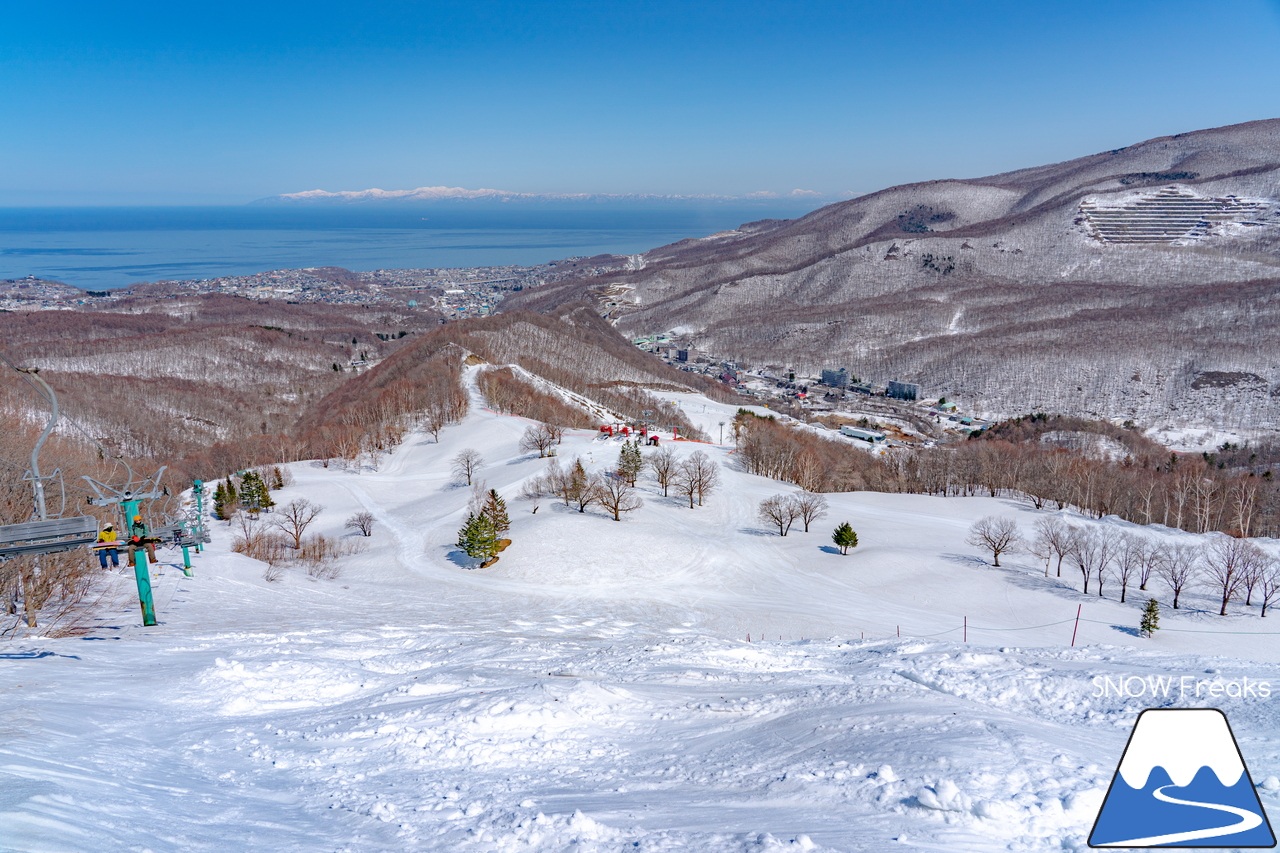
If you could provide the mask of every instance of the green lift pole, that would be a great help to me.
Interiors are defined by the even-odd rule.
[[[153,626],[157,625],[145,546],[134,551],[134,560],[135,574],[144,626]],[[120,503],[126,519],[126,530],[130,530],[133,517],[139,514],[140,500],[125,500]]]
[[[149,576],[149,567],[145,547],[135,553],[135,575],[138,587],[140,604],[143,616],[144,626],[153,626],[157,625]]]
[[[197,534],[202,533],[204,529],[203,500],[204,494],[203,481],[199,479],[193,481],[193,494],[195,499],[197,511]],[[195,547],[197,554],[202,553],[202,547],[198,535]]]

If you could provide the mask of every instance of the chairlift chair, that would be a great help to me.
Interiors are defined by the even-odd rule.
[[[99,532],[97,519],[90,516],[48,519],[16,524],[0,526],[0,560],[22,555],[36,555],[56,553],[72,550],[95,543]]]

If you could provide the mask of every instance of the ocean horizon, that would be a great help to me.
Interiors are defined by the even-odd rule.
[[[646,207],[571,207],[563,205],[452,205],[373,207],[324,206],[296,208],[245,206],[197,207],[130,207],[0,208],[0,280],[34,275],[91,290],[114,289],[145,281],[206,279],[279,269],[333,266],[356,270],[532,265],[573,256],[638,253],[687,238],[702,237],[759,219],[797,218],[815,207],[785,201],[752,205],[677,205]]]

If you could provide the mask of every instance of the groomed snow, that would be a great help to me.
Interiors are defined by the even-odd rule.
[[[220,522],[191,579],[163,564],[155,579],[160,626],[142,629],[128,576],[115,577],[119,599],[114,616],[82,638],[26,637],[0,649],[0,851],[448,851],[1081,850],[1137,714],[1148,706],[1223,707],[1268,808],[1277,804],[1280,738],[1274,699],[1098,696],[1096,677],[1268,681],[1280,692],[1280,643],[1254,607],[1222,620],[1199,609],[1162,616],[1163,628],[1240,634],[1160,632],[1152,641],[1135,636],[1142,594],[1123,604],[1082,594],[1025,557],[996,570],[964,541],[969,523],[986,514],[1010,515],[1029,529],[1038,513],[1013,501],[857,493],[829,496],[831,511],[810,533],[772,534],[753,517],[758,500],[793,487],[737,472],[728,446],[675,442],[680,454],[701,448],[724,465],[724,487],[697,510],[642,480],[645,506],[620,522],[543,499],[536,514],[518,496],[520,483],[548,462],[516,450],[527,421],[476,408],[463,424],[444,430],[439,444],[415,434],[375,471],[351,472],[299,462],[279,504],[302,495],[325,506],[318,532],[343,536],[343,519],[364,508],[378,519],[366,552],[347,559],[337,581],[313,581],[295,569],[277,584],[263,581],[260,564],[228,551],[231,530]],[[513,544],[492,568],[478,569],[452,546],[469,491],[450,482],[448,459],[467,446],[485,455],[484,480],[507,498]],[[619,447],[580,430],[566,437],[559,456],[602,468],[616,461]],[[713,437],[736,409],[687,394],[682,409]],[[861,542],[847,557],[830,548],[830,529],[845,519]],[[1068,646],[1080,604],[1085,617],[1075,649]],[[1154,528],[1152,537],[1188,535]]]

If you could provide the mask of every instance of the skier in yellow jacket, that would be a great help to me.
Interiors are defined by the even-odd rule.
[[[118,536],[112,524],[106,524],[100,533],[97,540],[98,545],[97,552],[101,568],[105,570],[107,566],[107,559],[109,555],[113,569],[119,567],[118,555]]]

